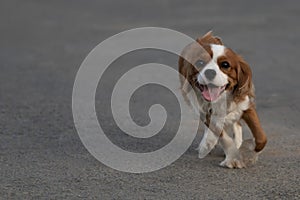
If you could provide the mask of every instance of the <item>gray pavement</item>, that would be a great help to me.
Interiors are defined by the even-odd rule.
[[[1,0],[0,5],[0,117],[0,199],[300,199],[299,175],[300,153],[300,125],[299,60],[300,38],[300,1],[223,1],[219,0],[207,1],[173,1],[169,0],[153,1],[85,1],[81,0],[67,1]],[[269,139],[268,145],[255,166],[240,170],[230,170],[217,166],[223,158],[218,149],[203,160],[197,158],[196,148],[201,136],[199,133],[190,149],[181,158],[166,168],[151,173],[135,174],[120,172],[105,166],[91,156],[81,143],[73,123],[71,105],[73,84],[77,70],[85,57],[96,45],[110,36],[125,30],[144,26],[154,26],[170,28],[184,33],[194,38],[212,30],[224,40],[225,44],[243,55],[252,67],[256,88],[258,112]],[[109,82],[104,82],[98,93],[97,108],[98,117],[105,129],[111,133],[111,138],[116,144],[133,151],[142,152],[159,148],[170,141],[176,122],[171,121],[163,130],[160,137],[147,141],[138,141],[123,135],[111,120],[100,100],[109,94]],[[176,57],[167,54],[162,57],[158,51],[145,51],[123,57],[114,63],[115,67],[122,65],[126,67],[151,61],[160,61],[176,67]],[[143,113],[143,96],[148,93],[140,92],[141,97],[136,97],[134,120],[142,124],[148,123]],[[148,89],[158,95],[151,95],[149,102],[156,101],[155,96],[171,95],[164,90],[153,87]],[[121,73],[112,66],[112,70],[107,74],[108,80]],[[168,104],[176,119],[175,104]],[[244,136],[248,137],[249,133],[246,128]]]

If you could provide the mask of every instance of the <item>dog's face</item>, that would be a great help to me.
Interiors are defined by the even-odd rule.
[[[184,60],[179,60],[179,71],[193,87],[193,89],[199,89],[203,99],[209,102],[213,102],[218,100],[222,93],[226,91],[232,94],[236,100],[250,94],[252,85],[251,80],[251,71],[248,64],[237,54],[230,49],[224,46],[219,38],[215,37],[208,33],[194,43],[187,46],[183,52],[185,58],[187,56],[192,63],[190,63]],[[183,87],[184,90],[184,81],[182,81]],[[200,43],[202,48],[198,48]]]

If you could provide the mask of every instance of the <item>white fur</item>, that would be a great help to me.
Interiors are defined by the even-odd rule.
[[[241,168],[245,167],[245,164],[243,163],[242,158],[234,142],[231,137],[230,138],[224,130],[221,138],[220,136],[220,143],[225,153],[225,160],[220,163],[221,166],[225,166],[229,168]]]
[[[208,127],[205,127],[205,131],[202,139],[197,150],[199,151],[199,158],[204,158],[214,147],[217,144],[219,137],[212,132]]]
[[[232,101],[228,109],[228,113],[225,118],[225,125],[231,125],[238,121],[241,117],[244,111],[248,109],[250,104],[250,100],[248,96],[246,96],[245,100],[242,101],[237,104],[236,103]]]
[[[217,134],[212,132],[207,126],[205,129],[204,135],[198,148],[199,152],[199,158],[204,158],[214,147],[217,143],[219,141],[223,150],[224,150],[226,157],[224,161],[219,164],[222,166],[226,166],[230,168],[236,167],[239,168],[244,167],[244,163],[242,161],[238,150],[242,143],[242,128],[239,123],[238,123],[243,113],[243,111],[248,109],[250,104],[250,100],[248,96],[244,100],[237,104],[234,102],[232,100],[228,93],[223,93],[218,101],[213,104],[215,112],[212,113],[211,118],[211,123],[218,124],[223,127],[222,138]],[[211,106],[209,103],[199,104],[203,106],[201,108],[201,114],[204,115]],[[225,112],[225,116],[221,116],[224,112],[224,108],[227,106],[224,106],[224,101],[226,104],[226,101],[232,101],[229,105]],[[230,130],[233,130],[234,136],[234,140],[225,133]]]
[[[198,82],[203,85],[211,83],[217,86],[223,86],[227,84],[228,82],[228,76],[220,70],[217,61],[220,56],[224,55],[225,51],[225,47],[221,45],[211,45],[212,53],[213,51],[213,56],[212,58],[206,65],[199,74],[197,78]],[[216,71],[216,77],[212,80],[208,80],[205,75],[204,73],[207,69],[211,69]]]
[[[213,103],[203,100],[200,92],[196,91],[198,97],[188,97],[192,105],[202,119],[205,119],[206,114],[212,111],[210,122],[222,130],[222,137],[219,137],[221,133],[214,133],[207,127],[205,127],[204,135],[198,148],[199,152],[199,158],[204,158],[214,147],[219,141],[225,153],[226,157],[224,161],[220,163],[221,166],[225,166],[231,168],[235,167],[240,168],[244,167],[244,163],[242,161],[238,150],[242,143],[242,128],[239,123],[239,121],[244,111],[248,109],[251,101],[248,96],[242,101],[238,103],[235,103],[231,94],[227,91],[223,92],[217,100]],[[213,53],[213,57],[201,71],[197,77],[197,81],[201,84],[206,84],[211,83],[218,86],[223,86],[228,84],[228,76],[220,70],[217,61],[219,57],[224,55],[225,51],[225,47],[221,45],[210,45]],[[206,69],[212,69],[216,71],[216,77],[212,80],[208,80],[204,74]],[[233,130],[234,136],[234,140],[226,133]]]
[[[211,47],[213,54],[213,58],[211,58],[215,61],[213,62],[217,62],[218,57],[219,57],[225,54],[225,47],[222,45],[220,45],[212,44]]]
[[[233,124],[233,125],[234,141],[237,148],[241,148],[240,147],[243,141],[242,136],[242,126],[237,122]]]

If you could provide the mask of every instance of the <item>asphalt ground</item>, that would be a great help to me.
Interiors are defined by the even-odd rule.
[[[1,0],[0,5],[0,116],[0,199],[7,199],[299,199],[300,129],[299,57],[300,41],[300,1],[270,1],[176,1],[167,0],[159,1],[85,1],[81,0],[65,1]],[[256,92],[257,109],[263,126],[269,139],[267,146],[256,165],[242,170],[225,169],[217,165],[223,158],[218,149],[202,160],[198,159],[195,149],[201,137],[200,132],[188,151],[179,159],[167,167],[151,173],[135,174],[117,171],[104,165],[89,154],[81,142],[74,126],[72,115],[72,90],[77,70],[88,53],[100,42],[113,35],[125,30],[147,26],[165,27],[176,30],[195,38],[211,30],[223,39],[224,43],[238,52],[249,62],[252,67]],[[176,121],[171,121],[162,132],[162,136],[148,142],[134,140],[123,135],[111,120],[100,101],[102,97],[109,94],[108,81],[99,90],[96,100],[96,107],[99,119],[109,132],[114,143],[132,151],[141,152],[160,148],[172,138]],[[112,65],[130,66],[151,61],[160,61],[176,67],[177,59],[174,55],[161,56],[161,52],[148,50],[134,53],[121,58]],[[149,102],[157,101],[157,97],[168,98],[168,91],[153,87],[146,92],[141,91],[133,106],[133,115],[136,121],[142,124],[148,124],[142,100],[150,98]],[[165,102],[173,116],[177,117],[174,105]],[[120,71],[113,67],[107,76],[108,80]],[[250,136],[246,128],[245,137]]]

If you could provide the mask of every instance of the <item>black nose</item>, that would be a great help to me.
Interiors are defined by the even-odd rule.
[[[216,76],[216,71],[212,69],[207,69],[207,71],[206,69],[204,73],[207,78],[207,79],[211,80],[215,78],[214,77]]]

